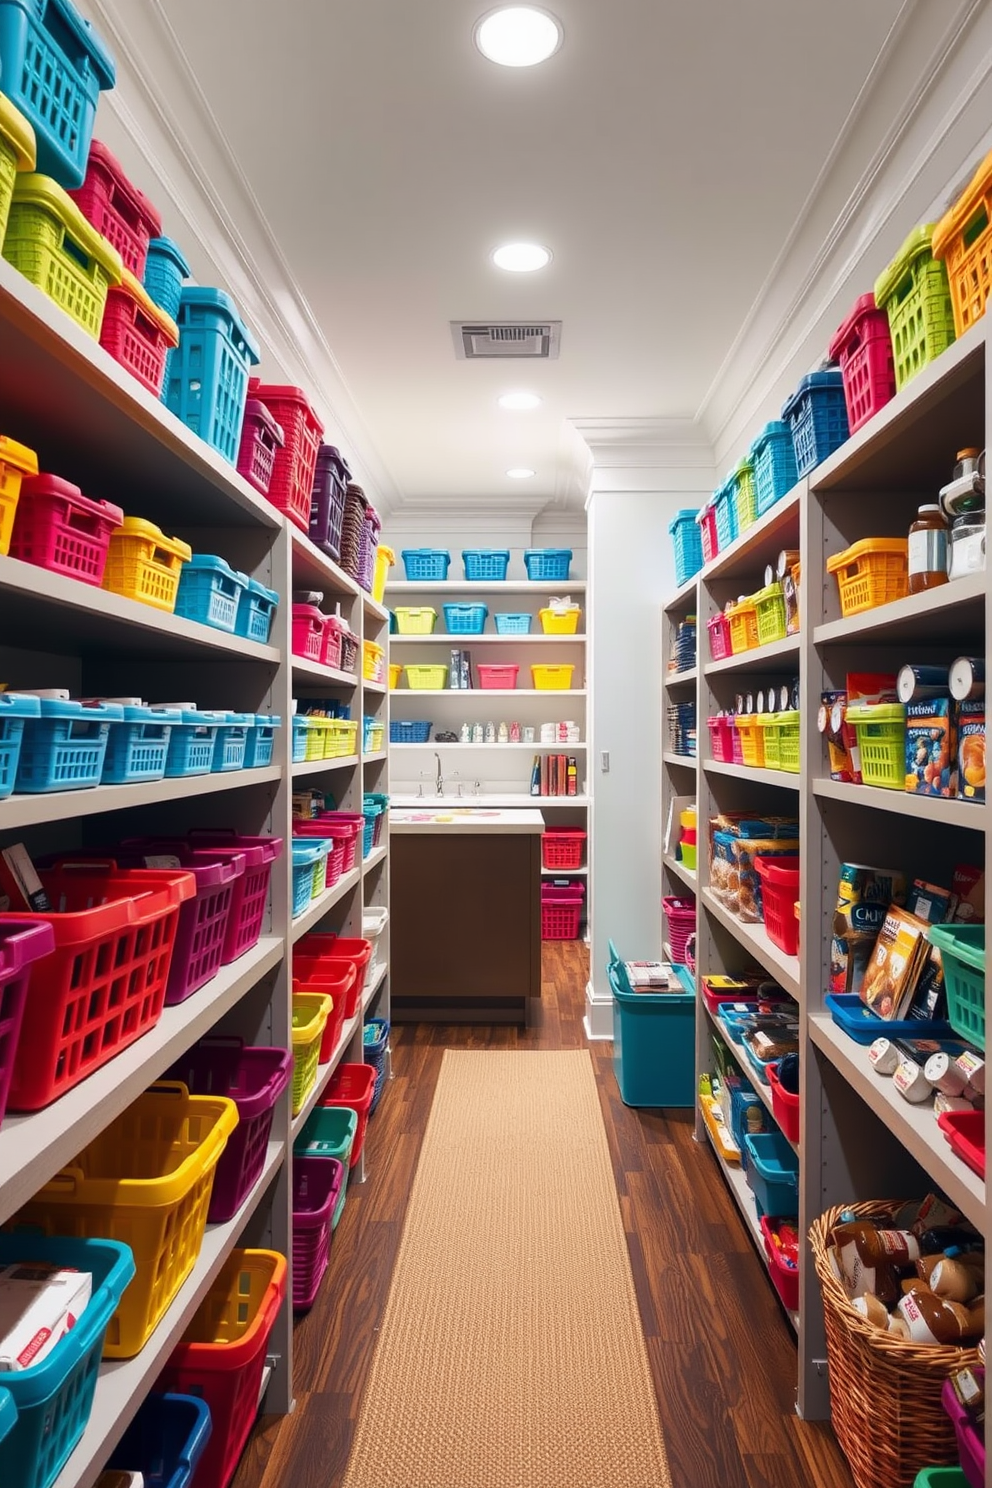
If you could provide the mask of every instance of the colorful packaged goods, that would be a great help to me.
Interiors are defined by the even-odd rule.
[[[845,862],[841,864],[837,898],[832,930],[829,976],[830,991],[838,995],[858,991],[867,965],[890,905],[906,903],[906,876],[898,870],[877,868],[861,864]]]

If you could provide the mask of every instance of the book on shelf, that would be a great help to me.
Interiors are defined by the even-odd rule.
[[[887,913],[868,962],[861,987],[861,998],[872,1011],[886,1020],[899,1020],[911,1001],[929,952],[929,944],[926,939],[926,922],[897,905],[892,905]]]
[[[561,797],[578,796],[578,780],[577,757],[563,754],[534,754],[529,794],[536,797]]]

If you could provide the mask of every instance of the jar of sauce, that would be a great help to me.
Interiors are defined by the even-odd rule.
[[[920,507],[916,519],[908,530],[908,585],[910,593],[919,593],[947,583],[948,524],[938,504],[927,504]]]

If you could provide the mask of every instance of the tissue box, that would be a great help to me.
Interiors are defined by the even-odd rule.
[[[92,1289],[91,1273],[60,1269],[48,1263],[23,1262],[0,1269],[0,1371],[21,1371],[41,1362],[75,1324],[90,1300]]]

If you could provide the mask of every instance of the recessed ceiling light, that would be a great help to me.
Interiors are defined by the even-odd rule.
[[[501,408],[508,410],[531,410],[539,406],[542,400],[538,395],[528,392],[521,391],[507,393],[498,398],[498,403]]]
[[[512,479],[526,479],[535,476],[536,470],[526,467],[514,467],[506,470],[506,475]]]
[[[563,34],[560,22],[549,12],[533,6],[511,6],[500,8],[489,13],[478,22],[475,31],[475,43],[485,57],[498,65],[510,67],[529,67],[540,63],[552,56],[561,46]]]
[[[550,262],[552,255],[549,249],[541,245],[517,242],[504,245],[496,249],[492,254],[493,262],[502,269],[512,272],[532,272],[544,267]]]

